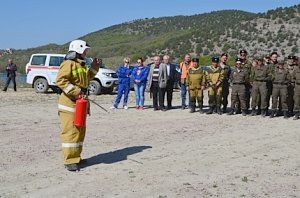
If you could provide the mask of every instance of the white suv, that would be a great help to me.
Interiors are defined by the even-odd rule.
[[[32,54],[30,60],[26,65],[26,71],[27,75],[26,82],[32,85],[36,93],[46,93],[50,87],[53,91],[57,91],[56,78],[60,64],[64,61],[65,54]],[[104,68],[100,68],[94,79],[90,83],[89,87],[90,93],[95,95],[100,94],[106,92],[111,93],[118,83],[118,80],[116,72],[112,70]],[[91,62],[91,57],[86,59],[88,66]]]

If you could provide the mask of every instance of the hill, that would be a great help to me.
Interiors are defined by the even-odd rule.
[[[217,55],[223,52],[227,52],[234,58],[239,50],[243,48],[247,49],[250,56],[262,56],[268,54],[273,51],[278,51],[282,58],[292,53],[298,56],[300,55],[298,48],[300,41],[300,4],[291,7],[283,8],[279,8],[262,13],[257,14],[236,10],[226,10],[188,16],[181,16],[141,19],[128,22],[106,28],[86,35],[80,38],[93,45],[89,55],[94,56],[101,57],[108,66],[114,66],[120,63],[123,56],[129,56],[135,59],[139,56],[150,57],[157,55],[170,54],[174,61],[180,61],[185,53],[190,53],[194,56],[207,57],[202,59],[202,64],[209,64],[209,60],[208,56]],[[35,48],[24,50],[14,50],[12,55],[4,56],[0,58],[1,70],[5,67],[3,65],[8,57],[12,56],[18,65],[24,66],[32,53],[45,52],[65,53],[68,47],[68,43],[61,45],[51,44]]]

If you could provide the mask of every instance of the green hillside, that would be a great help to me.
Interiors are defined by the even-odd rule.
[[[291,53],[299,56],[300,34],[300,4],[292,7],[284,8],[280,8],[263,13],[256,14],[237,10],[227,10],[189,16],[181,16],[141,19],[112,26],[86,35],[80,38],[87,41],[92,47],[89,54],[103,59],[107,66],[114,67],[119,64],[124,56],[128,56],[134,59],[139,56],[150,58],[157,54],[161,55],[168,54],[172,57],[175,62],[180,62],[186,53],[190,53],[194,56],[201,56],[202,60],[201,64],[209,64],[209,60],[208,56],[218,55],[222,52],[227,52],[234,58],[240,49],[244,48],[248,50],[250,56],[260,56],[268,54],[272,51],[277,51],[284,57]],[[23,50],[14,50],[12,55],[5,55],[0,58],[0,71],[3,71],[6,61],[9,57],[13,57],[16,63],[19,65],[20,71],[24,71],[25,65],[32,53],[66,53],[68,48],[68,43],[61,45],[51,44],[35,48]]]

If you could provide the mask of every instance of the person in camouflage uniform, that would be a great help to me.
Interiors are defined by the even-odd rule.
[[[201,113],[203,113],[203,91],[205,87],[205,74],[202,68],[200,67],[198,58],[193,58],[192,61],[192,66],[188,71],[188,73],[186,83],[189,91],[191,108],[190,111],[190,113],[194,113],[195,112],[196,104],[196,99],[198,104],[200,114]]]
[[[291,79],[291,83],[289,84],[287,90],[288,88],[287,98],[288,114],[290,117],[294,115],[293,111],[294,105],[294,98],[293,100],[294,94],[294,88],[295,84],[293,80],[294,79]],[[296,56],[290,55],[288,56],[287,65],[287,69],[291,77],[294,71],[297,67],[297,65],[295,63]]]
[[[294,96],[294,109],[293,109],[295,114],[294,119],[294,120],[298,120],[300,117],[300,68],[298,65],[294,71],[293,70],[292,78],[295,83]]]
[[[207,113],[207,114],[211,114],[215,111],[214,110],[219,114],[222,114],[220,107],[221,103],[222,93],[222,84],[224,77],[224,72],[219,66],[219,58],[217,57],[213,57],[212,60],[212,64],[208,69],[206,72],[206,80],[209,87],[208,91],[209,103],[209,109]]]
[[[247,112],[246,101],[246,86],[245,86],[249,81],[249,76],[248,72],[243,69],[241,65],[242,63],[240,58],[236,58],[236,65],[234,70],[232,70],[230,77],[230,81],[232,85],[231,98],[231,109],[228,114],[229,115],[233,115],[233,114],[238,112],[238,106],[240,106],[242,110],[242,115],[246,117]]]
[[[228,101],[229,89],[230,85],[229,80],[231,72],[231,69],[229,65],[227,65],[228,55],[227,53],[222,53],[221,55],[220,62],[220,66],[222,69],[224,73],[224,78],[222,84],[222,105],[223,105],[222,109],[223,113],[226,113],[227,109]]]
[[[268,67],[264,65],[263,64],[263,60],[262,58],[258,58],[257,62],[257,66],[253,69],[251,73],[252,93],[252,99],[251,106],[252,110],[251,114],[252,116],[257,115],[256,107],[258,106],[258,98],[260,95],[261,103],[261,114],[264,118],[265,117],[267,113],[267,88],[266,84],[267,82],[270,78],[270,72]]]
[[[248,53],[245,49],[241,49],[243,50],[240,50],[240,53],[239,58],[240,58],[242,62],[242,66],[245,71],[247,71],[249,76],[251,75],[251,72],[252,68],[251,63],[247,58]],[[248,110],[250,107],[251,90],[251,88],[252,88],[250,83],[246,83],[246,106]]]
[[[269,67],[269,71],[272,73],[274,73],[275,69],[277,68],[278,60],[277,61],[278,57],[278,53],[275,51],[271,53],[269,62],[268,62],[267,66]],[[270,78],[267,82],[267,100],[266,98],[267,104],[267,108],[269,108],[270,104],[270,98],[271,100],[273,86],[272,81]],[[281,113],[281,103],[279,103],[280,107],[279,105],[279,110]]]
[[[272,73],[272,79],[271,77],[273,87],[272,92],[272,105],[271,109],[270,118],[272,118],[277,115],[276,114],[277,109],[278,101],[281,103],[280,105],[282,109],[284,116],[284,118],[288,118],[287,96],[288,90],[288,86],[290,83],[291,77],[288,71],[284,66],[284,62],[282,61],[283,62],[278,62],[277,67]]]

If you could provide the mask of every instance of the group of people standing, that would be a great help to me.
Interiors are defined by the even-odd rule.
[[[126,57],[123,61],[123,64],[119,66],[116,72],[118,76],[118,90],[116,98],[113,105],[110,109],[117,109],[123,95],[123,108],[128,109],[127,103],[128,99],[128,95],[130,90],[130,82],[132,77],[134,86],[136,105],[137,110],[144,110],[145,92],[146,90],[150,91],[151,96],[153,100],[153,107],[154,111],[160,110],[164,111],[168,110],[172,108],[172,100],[174,83],[176,80],[176,75],[177,73],[175,65],[170,63],[170,58],[168,55],[164,55],[162,63],[160,56],[155,56],[153,60],[154,62],[149,66],[144,65],[143,58],[137,58],[137,64],[134,68],[130,68],[130,58]],[[164,105],[165,94],[167,97],[167,106]]]
[[[239,55],[235,62],[235,67],[227,66],[228,54],[222,53],[220,57],[212,57],[212,64],[206,70],[199,66],[199,59],[195,58],[192,59],[188,53],[185,57],[185,61],[181,65],[182,70],[181,77],[181,87],[182,109],[186,108],[186,93],[188,89],[190,103],[189,101],[190,112],[195,112],[196,102],[197,101],[200,111],[198,112],[203,113],[203,89],[208,88],[209,109],[207,115],[215,112],[219,114],[226,113],[230,115],[241,113],[245,117],[251,109],[251,115],[254,116],[260,114],[264,118],[267,114],[272,118],[281,114],[286,118],[293,116],[296,121],[300,116],[300,71],[297,57],[292,55],[288,56],[286,63],[283,61],[278,61],[278,52],[272,52],[271,55],[263,58],[253,58],[251,63],[247,58],[247,50],[241,50]],[[229,89],[231,85],[231,109],[227,112]],[[270,113],[268,111],[271,97],[272,99]]]
[[[300,118],[300,70],[298,64],[298,58],[292,55],[288,56],[286,62],[277,60],[279,56],[277,52],[272,52],[270,56],[254,58],[251,62],[247,59],[247,51],[243,49],[235,60],[235,66],[231,67],[227,64],[228,58],[228,53],[223,53],[218,57],[212,57],[210,66],[206,67],[201,67],[199,63],[199,58],[192,58],[190,54],[186,54],[183,62],[180,63],[181,109],[189,108],[191,113],[195,112],[197,105],[200,113],[204,113],[203,106],[203,90],[208,89],[208,102],[209,108],[206,114],[219,113],[217,114],[227,113],[228,115],[239,114],[246,116],[250,109],[250,115],[254,116],[260,114],[264,117],[268,115],[272,118],[281,114],[286,118],[293,116],[295,120]],[[118,108],[122,95],[124,95],[123,108],[127,109],[128,94],[130,90],[130,78],[133,78],[136,101],[136,109],[144,109],[144,94],[145,90],[149,90],[153,101],[153,107],[154,111],[159,110],[165,111],[172,108],[172,99],[174,83],[176,80],[176,66],[170,63],[170,57],[166,54],[161,62],[160,56],[155,56],[150,67],[143,65],[143,58],[137,59],[137,65],[133,70],[129,67],[130,63],[130,58],[124,58],[124,63],[118,68],[117,73],[119,77],[119,84],[118,93],[112,109]],[[231,105],[228,109],[228,94],[231,86]],[[164,105],[165,94],[167,97],[167,106]],[[270,110],[269,110],[270,98],[272,98]]]

